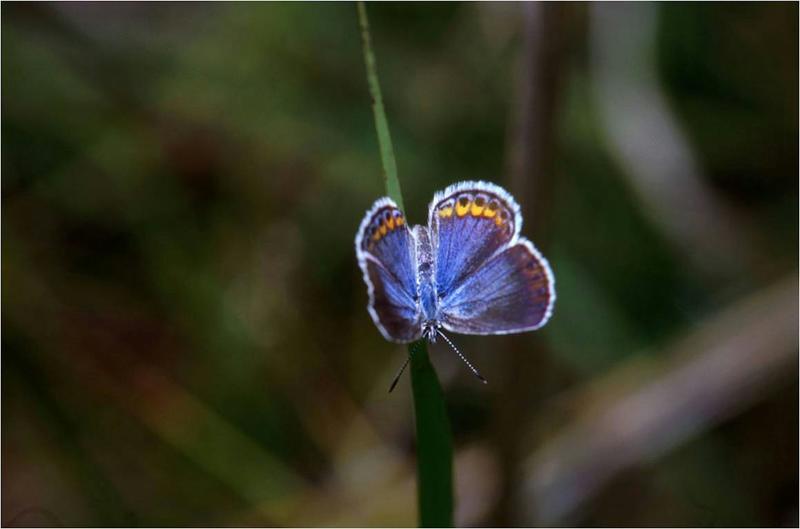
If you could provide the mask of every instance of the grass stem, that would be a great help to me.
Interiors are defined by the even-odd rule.
[[[423,339],[408,345],[408,350],[411,360],[411,374],[417,437],[417,472],[419,521],[420,527],[449,527],[453,525],[452,461],[453,457],[452,438],[441,385],[428,356],[427,345]],[[383,170],[386,193],[404,210],[402,194],[397,174],[397,168],[377,74],[376,62],[372,46],[365,4],[359,0],[357,6],[366,70]]]

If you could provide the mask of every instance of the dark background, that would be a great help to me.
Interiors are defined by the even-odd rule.
[[[406,352],[382,339],[366,312],[366,290],[355,262],[353,238],[361,216],[384,189],[353,4],[2,4],[2,525],[412,525],[416,523],[413,415],[407,378],[391,396],[385,391]],[[485,179],[507,187],[525,207],[524,230],[553,264],[558,296],[554,317],[543,331],[516,337],[453,337],[491,383],[480,385],[445,346],[432,347],[432,359],[444,384],[456,445],[457,522],[462,525],[795,525],[798,521],[798,4],[448,4],[368,4],[379,70],[409,218],[422,223],[433,192],[461,179]]]

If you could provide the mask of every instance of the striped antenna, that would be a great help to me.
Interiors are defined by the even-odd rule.
[[[475,376],[485,384],[489,383],[459,350],[452,342],[440,329],[436,328],[436,332],[447,342],[456,353],[472,372]]]
[[[406,359],[405,363],[403,365],[396,375],[389,389],[389,394],[393,391],[399,380],[409,363],[411,356],[410,354]],[[412,347],[416,344],[412,344]]]

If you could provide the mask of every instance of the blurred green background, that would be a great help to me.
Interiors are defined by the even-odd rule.
[[[414,423],[407,378],[389,395],[386,387],[404,359],[404,348],[384,342],[366,312],[366,290],[354,259],[353,238],[363,213],[384,190],[353,4],[2,3],[2,521],[5,526],[46,525],[415,525]],[[798,8],[796,3],[678,4],[368,4],[381,80],[409,218],[422,223],[432,193],[458,180],[486,179],[507,187],[525,208],[524,231],[553,264],[558,296],[553,320],[541,331],[517,337],[452,337],[491,382],[478,384],[453,353],[440,344],[430,351],[445,388],[456,446],[456,522],[461,525],[798,525]]]

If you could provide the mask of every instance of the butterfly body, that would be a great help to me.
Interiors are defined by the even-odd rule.
[[[437,316],[438,304],[436,291],[434,283],[434,262],[428,229],[424,226],[416,225],[413,231],[416,241],[418,286],[420,301],[420,307],[423,318],[423,325],[427,322],[435,320]]]
[[[528,240],[519,236],[522,220],[518,205],[506,191],[495,185],[483,182],[461,182],[436,194],[429,208],[428,225],[409,228],[404,215],[389,198],[378,199],[366,214],[356,235],[356,254],[368,288],[369,300],[368,310],[380,332],[387,340],[405,343],[424,337],[434,342],[440,328],[464,334],[506,334],[538,329],[550,318],[555,300],[554,279],[548,263]]]

